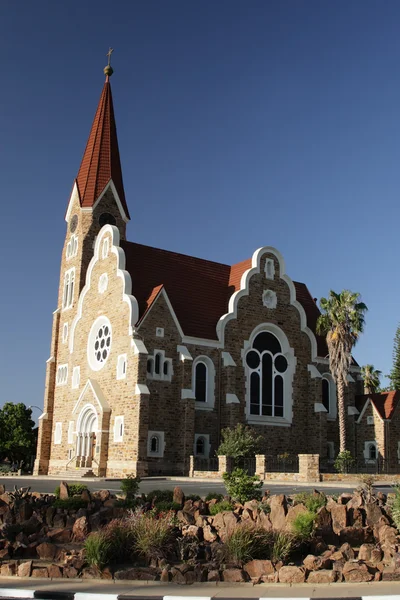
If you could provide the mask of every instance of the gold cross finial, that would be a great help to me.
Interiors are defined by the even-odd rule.
[[[108,63],[106,67],[104,68],[104,72],[106,76],[106,82],[107,82],[109,77],[112,75],[113,71],[112,67],[111,66],[111,54],[112,54],[114,50],[110,47],[108,52],[106,55],[108,58]]]
[[[113,53],[114,49],[110,47],[108,53],[106,55],[108,58],[108,66],[111,66],[111,54]]]

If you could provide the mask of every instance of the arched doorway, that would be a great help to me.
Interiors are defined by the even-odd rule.
[[[78,418],[77,425],[77,435],[76,448],[77,466],[84,467],[92,467],[94,457],[95,459],[96,445],[96,433],[98,429],[98,419],[96,411],[93,405],[86,405],[83,408]]]

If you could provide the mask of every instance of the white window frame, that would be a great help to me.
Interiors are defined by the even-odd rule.
[[[65,310],[70,309],[73,305],[74,296],[75,278],[75,266],[65,272],[64,278],[64,282],[62,302],[62,309]]]
[[[99,278],[98,285],[98,292],[101,294],[105,293],[108,287],[108,274],[106,273],[102,273]]]
[[[156,337],[158,337],[163,338],[164,336],[164,328],[162,327],[157,327],[156,330]]]
[[[87,358],[89,366],[93,371],[97,372],[104,368],[110,357],[112,348],[113,337],[111,324],[109,319],[104,315],[102,315],[95,320],[92,326],[88,337],[87,350]],[[107,326],[109,329],[110,343],[107,356],[102,362],[97,361],[93,354],[95,344],[98,333],[101,328]]]
[[[105,237],[102,244],[102,259],[106,259],[107,258],[109,254],[109,250],[110,246],[109,237]]]
[[[193,455],[202,458],[209,458],[210,448],[210,439],[209,441],[210,435],[208,434],[197,433],[199,434],[195,434],[194,441],[193,451]],[[204,446],[205,450],[204,454],[197,454],[197,443],[200,437],[204,439]]]
[[[55,423],[54,438],[54,445],[60,445],[62,441],[62,422],[57,422]]]
[[[274,280],[275,271],[275,267],[274,260],[270,258],[267,258],[265,262],[265,269],[264,267],[265,275],[266,279]]]
[[[123,354],[118,356],[117,361],[117,371],[116,378],[117,380],[121,380],[126,378],[127,366],[127,354]]]
[[[196,382],[196,367],[200,362],[206,366],[206,402],[199,401],[195,401],[195,409],[198,410],[209,411],[214,409],[215,401],[215,367],[213,362],[207,355],[200,355],[193,360],[192,369],[192,391],[195,398]]]
[[[80,383],[80,366],[76,366],[73,368],[72,377],[72,389],[79,389]]]
[[[68,321],[63,324],[62,337],[62,343],[66,343],[68,339],[69,327]]]
[[[275,324],[269,323],[262,323],[254,329],[249,339],[245,341],[242,351],[242,363],[245,370],[246,400],[246,417],[247,423],[254,424],[265,424],[277,426],[288,426],[292,423],[293,415],[292,407],[293,403],[293,379],[296,367],[296,359],[293,348],[291,348],[287,337],[283,330]],[[254,415],[250,414],[250,375],[251,371],[248,367],[246,361],[246,356],[249,350],[253,347],[253,343],[258,334],[264,332],[268,332],[274,335],[278,340],[281,346],[281,352],[288,362],[288,366],[284,376],[284,394],[283,417],[274,416]]]
[[[364,450],[363,454],[365,459],[367,463],[373,464],[377,461],[379,457],[378,444],[376,440],[372,440],[370,441],[366,441],[364,444]],[[370,456],[370,448],[371,446],[375,446],[376,452],[376,459],[371,459]]]
[[[66,259],[69,260],[77,255],[78,249],[78,236],[74,233],[67,244],[66,251]]]
[[[73,421],[69,421],[68,430],[68,444],[72,444],[74,443],[74,439],[75,431],[74,432],[75,422]]]
[[[162,458],[164,455],[165,446],[164,431],[148,431],[147,450],[147,457],[155,457]],[[158,452],[151,452],[151,441],[153,437],[158,437]]]
[[[373,415],[369,415],[368,417],[367,415],[367,425],[374,425],[374,417]]]
[[[172,359],[165,356],[165,351],[160,349],[154,349],[153,355],[148,355],[147,372],[147,378],[154,380],[166,381],[170,382],[172,380],[173,372],[173,366]],[[160,373],[155,372],[156,357],[158,353],[160,356]],[[164,374],[164,365],[168,363],[168,374]],[[151,364],[151,368],[149,372],[148,368],[148,364]]]
[[[324,379],[328,381],[329,385],[329,411],[326,415],[328,420],[333,421],[337,419],[337,390],[336,385],[331,374],[327,372],[322,374],[321,385],[321,391],[322,389],[322,380]],[[322,397],[321,402],[322,404]]]
[[[57,369],[56,378],[56,385],[57,387],[62,386],[67,384],[68,380],[68,364],[61,364],[63,365],[58,365]]]
[[[124,434],[124,416],[117,416],[115,417],[114,426],[114,442],[117,443],[123,442]]]

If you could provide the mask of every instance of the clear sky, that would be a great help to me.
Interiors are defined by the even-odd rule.
[[[104,81],[103,70],[109,45],[114,47],[112,84],[126,194],[132,218],[127,234],[130,240],[227,263],[242,261],[262,245],[273,245],[284,254],[288,275],[306,283],[315,298],[346,288],[359,292],[369,308],[366,330],[354,353],[360,364],[371,362],[386,374],[391,368],[393,339],[400,316],[399,240],[400,144],[400,2],[396,0],[289,0],[71,0],[62,3],[51,0],[1,0],[0,5],[1,40],[0,147],[1,173],[0,306],[3,322],[0,349],[0,404],[6,401],[43,405],[45,362],[49,355],[52,314],[56,307],[60,258],[66,228],[64,214]]]

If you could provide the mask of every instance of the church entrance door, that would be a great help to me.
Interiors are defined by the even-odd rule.
[[[76,456],[76,465],[80,467],[91,467],[95,458],[96,446],[96,433],[98,429],[98,419],[96,411],[93,405],[86,405],[83,408],[78,418],[77,427]]]

